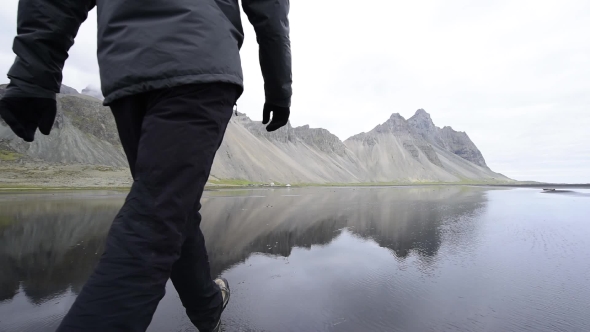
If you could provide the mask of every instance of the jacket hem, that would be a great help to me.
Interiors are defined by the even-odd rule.
[[[195,75],[191,75],[177,76],[169,78],[156,80],[149,80],[136,84],[120,88],[106,95],[103,102],[104,106],[108,106],[118,99],[129,96],[160,89],[169,88],[190,84],[211,83],[229,83],[238,85],[242,88],[238,97],[243,93],[243,80],[233,75],[223,74],[197,74]]]

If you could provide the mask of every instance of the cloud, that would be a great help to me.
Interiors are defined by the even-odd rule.
[[[298,0],[291,2],[291,30],[294,88],[292,124],[326,128],[343,139],[362,131],[368,131],[396,112],[408,118],[419,108],[427,109],[436,124],[467,132],[481,150],[492,169],[518,179],[563,182],[590,182],[590,79],[590,45],[586,40],[590,32],[590,2],[585,0],[541,1],[506,1],[428,0],[417,2],[395,2],[383,0],[367,0],[363,2]],[[64,83],[80,90],[89,84],[100,85],[96,60],[96,14],[94,10],[81,29],[64,71]],[[254,31],[243,17],[246,39],[242,52],[246,91],[238,105],[239,109],[255,119],[260,119],[264,96]],[[15,29],[16,0],[6,0],[0,12],[0,70],[6,72],[14,59],[10,49]]]

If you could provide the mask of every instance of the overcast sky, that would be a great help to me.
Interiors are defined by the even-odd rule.
[[[418,108],[425,108],[438,127],[449,126],[467,133],[479,148],[492,169],[519,180],[590,183],[590,0],[531,1],[519,0],[453,1],[443,0],[403,1],[379,0],[350,1],[322,0],[293,0],[291,4],[291,33],[293,60],[293,87],[292,124],[326,128],[343,140],[357,133],[370,130],[396,112],[409,119]],[[89,85],[100,85],[96,57],[96,13],[94,9],[80,31],[65,67],[63,83],[80,90]],[[244,18],[246,38],[242,53],[246,90],[238,104],[239,110],[260,121],[264,96],[254,31]],[[4,0],[0,12],[0,72],[6,73],[14,59],[11,47],[15,32],[17,0]]]

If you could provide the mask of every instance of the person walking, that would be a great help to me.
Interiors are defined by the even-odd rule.
[[[60,90],[63,67],[80,26],[95,6],[97,11],[97,52],[104,103],[111,108],[134,181],[123,206],[114,219],[106,240],[105,250],[97,266],[59,326],[57,331],[146,331],[159,302],[165,294],[165,285],[170,277],[192,323],[202,332],[219,330],[222,313],[229,301],[230,289],[227,280],[211,278],[205,242],[201,229],[200,201],[217,150],[221,143],[235,104],[243,91],[243,77],[239,52],[244,38],[238,0],[19,0],[17,30],[13,45],[16,60],[8,72],[9,83],[0,104],[0,115],[16,135],[28,142],[33,142],[37,130],[49,136],[56,116],[56,95]],[[289,35],[289,0],[242,0],[242,6],[256,33],[265,92],[263,123],[268,131],[273,131],[287,124],[290,114],[292,89],[291,54]]]

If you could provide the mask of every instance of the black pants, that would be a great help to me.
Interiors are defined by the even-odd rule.
[[[171,278],[190,319],[200,331],[212,330],[221,313],[222,303],[221,292],[211,278],[208,258],[203,235],[200,229],[200,200],[217,150],[222,140],[240,89],[232,84],[215,83],[192,85],[160,90],[125,98],[115,102],[111,107],[134,180],[130,193],[112,225],[106,241],[105,251],[94,271],[61,324],[57,331],[146,331],[159,302],[164,297],[167,280]]]

